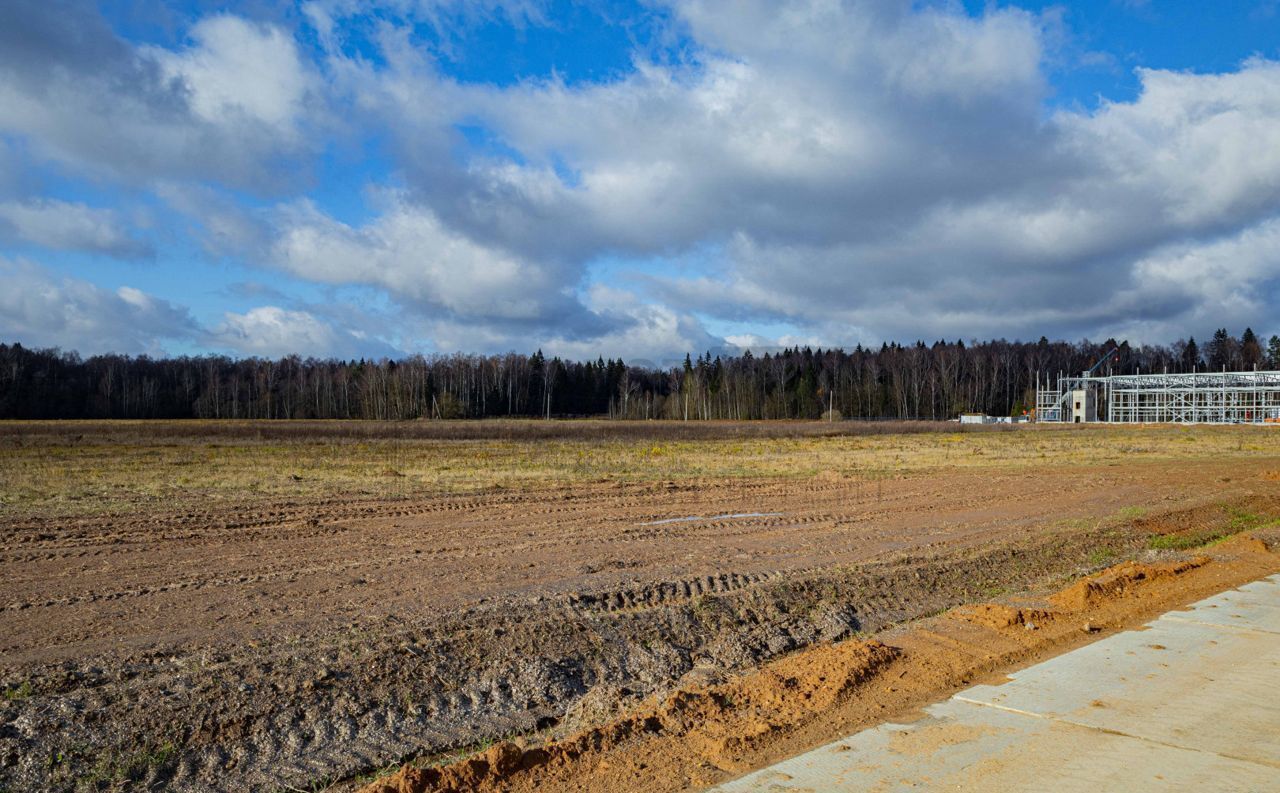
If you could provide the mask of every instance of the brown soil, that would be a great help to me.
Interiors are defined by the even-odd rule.
[[[716,784],[848,731],[906,713],[1011,665],[1024,665],[1081,644],[1103,626],[1112,631],[1141,623],[1155,614],[1280,569],[1280,560],[1255,538],[1241,536],[1194,560],[1149,564],[1125,562],[1048,597],[1059,611],[996,602],[965,606],[884,635],[883,639],[854,640],[806,649],[716,685],[689,685],[648,701],[623,718],[539,746],[507,741],[449,765],[420,768],[411,765],[362,789],[361,793],[460,793],[464,791],[676,791]],[[895,746],[899,752],[926,754],[936,746]]]
[[[887,478],[693,479],[667,483],[589,483],[541,489],[395,499],[275,501],[176,509],[151,506],[112,516],[0,516],[0,789],[306,789],[434,753],[459,752],[499,737],[587,725],[698,676],[709,683],[807,647],[875,631],[964,603],[1097,570],[1109,561],[1144,554],[1152,532],[1238,525],[1240,513],[1273,520],[1280,515],[1280,494],[1263,473],[1278,470],[1275,456],[1248,459],[952,470]],[[734,736],[680,784],[724,777],[750,761],[755,744]],[[866,686],[836,674],[826,683],[799,682],[821,712],[837,712]],[[718,707],[710,687],[684,704],[693,724]],[[866,673],[880,679],[887,649],[829,650],[866,658]],[[774,736],[771,700],[738,693],[762,713],[754,724]],[[953,621],[977,632],[1010,617],[990,610],[984,618]],[[660,721],[681,718],[679,713],[654,710]]]
[[[1188,508],[1231,503],[1276,492],[1259,476],[1241,476],[1245,463],[1223,465],[1172,463],[1012,472],[966,471],[878,480],[816,478],[812,480],[696,481],[652,485],[588,484],[540,491],[398,500],[291,502],[252,507],[226,506],[172,513],[152,509],[124,515],[19,518],[1,523],[0,662],[59,661],[109,649],[146,651],[208,641],[267,642],[278,635],[481,606],[506,598],[525,603],[558,602],[580,612],[608,612],[667,603],[745,588],[795,573],[900,555],[985,547],[1008,541],[1095,533],[1136,504],[1155,511],[1124,526],[1143,536],[1223,522],[1218,510]]]
[[[1050,598],[1051,603],[1061,609],[1069,611],[1084,611],[1099,602],[1113,601],[1137,594],[1145,582],[1174,577],[1206,564],[1210,559],[1206,556],[1198,556],[1191,559],[1168,562],[1163,564],[1142,564],[1130,561],[1109,569],[1102,574],[1080,581]]]
[[[660,421],[595,419],[541,420],[520,419],[375,421],[371,420],[178,420],[108,420],[0,421],[0,438],[13,437],[26,441],[43,436],[65,441],[68,437],[105,436],[116,442],[141,439],[150,442],[159,439],[187,440],[195,433],[204,438],[242,440],[248,435],[259,439],[310,442],[320,439],[523,440],[579,439],[593,441],[635,438],[650,440],[689,440],[853,436],[928,433],[994,433],[1033,429],[1029,426],[991,425],[967,425],[961,428],[947,422],[919,420],[865,421]],[[1064,428],[1052,425],[1040,425],[1033,428],[1042,431],[1095,431],[1098,426]]]

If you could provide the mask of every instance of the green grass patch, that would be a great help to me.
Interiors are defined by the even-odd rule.
[[[1231,536],[1230,533],[1217,532],[1207,535],[1202,534],[1186,535],[1152,535],[1148,540],[1148,548],[1152,550],[1164,550],[1183,551],[1201,547],[1215,541]]]
[[[1164,550],[1183,551],[1215,544],[1242,532],[1277,525],[1277,521],[1271,517],[1250,512],[1234,507],[1226,507],[1227,520],[1222,527],[1209,531],[1174,534],[1152,535],[1148,538],[1148,547],[1153,550]]]
[[[361,774],[357,775],[351,779],[355,784],[363,786],[395,774],[403,765],[396,763],[392,763],[377,769]]]
[[[1005,594],[1009,591],[1008,587],[997,584],[988,584],[981,587],[981,592],[983,597],[989,599],[993,599]]]
[[[29,681],[25,681],[19,685],[11,687],[6,689],[3,694],[5,701],[12,702],[17,702],[25,700],[31,697],[34,692],[32,685]]]
[[[1272,520],[1268,517],[1235,508],[1228,508],[1229,518],[1227,528],[1233,533],[1258,528]]]
[[[1115,551],[1109,548],[1099,548],[1090,553],[1088,561],[1091,566],[1103,566],[1109,564],[1115,559],[1117,555]]]

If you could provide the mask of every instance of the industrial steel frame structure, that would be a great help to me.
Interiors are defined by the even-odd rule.
[[[1113,423],[1141,423],[1280,424],[1280,371],[1224,371],[1182,374],[1084,375],[1077,377],[1059,376],[1056,389],[1049,383],[1037,383],[1036,421],[1062,422],[1103,420]],[[1081,418],[1095,415],[1099,418]]]

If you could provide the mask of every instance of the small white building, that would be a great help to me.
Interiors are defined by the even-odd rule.
[[[1096,390],[1089,388],[1071,390],[1071,409],[1072,423],[1088,423],[1097,421],[1097,409]]]

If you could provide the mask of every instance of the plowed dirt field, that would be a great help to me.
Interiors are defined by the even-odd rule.
[[[648,461],[639,469],[611,477],[607,463],[567,464],[524,481],[468,483],[458,467],[470,458],[476,478],[493,473],[484,439],[405,438],[389,453],[327,442],[324,455],[375,455],[369,488],[357,477],[318,483],[307,460],[317,447],[280,439],[237,440],[262,462],[262,488],[222,486],[183,459],[217,453],[229,436],[95,425],[82,430],[26,424],[4,435],[0,515],[0,788],[310,789],[345,784],[409,758],[466,751],[503,737],[580,729],[609,718],[628,704],[699,676],[742,670],[801,648],[851,636],[1049,581],[1065,582],[1125,558],[1170,556],[1226,534],[1269,526],[1280,516],[1280,430],[1160,428],[1141,436],[1089,431],[854,436],[798,425],[744,440],[723,435],[679,440],[689,447],[654,457],[654,440],[638,430],[613,451]],[[520,456],[593,454],[590,437],[504,439]],[[68,502],[50,495],[24,465],[63,460],[47,473],[65,494],[95,477],[99,488]],[[729,473],[690,460],[697,454],[738,461]],[[91,471],[97,459],[129,460],[129,471]]]

